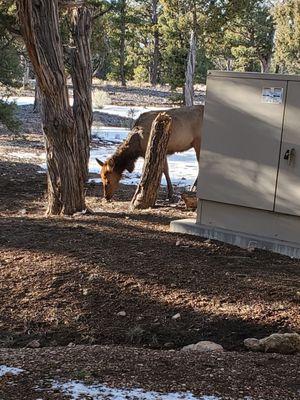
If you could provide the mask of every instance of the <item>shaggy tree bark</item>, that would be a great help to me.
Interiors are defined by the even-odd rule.
[[[76,124],[69,102],[63,58],[63,52],[59,28],[58,0],[17,0],[19,20],[22,33],[39,85],[41,104],[41,117],[46,140],[46,144],[48,175],[48,214],[71,214],[85,209],[84,188],[82,176],[78,162],[78,144]]]
[[[196,42],[195,33],[193,30],[191,33],[190,41],[190,45],[187,64],[185,77],[184,98],[184,102],[186,106],[193,106],[194,100],[194,81],[196,53]]]
[[[71,74],[73,85],[73,94],[74,98],[73,109],[78,138],[79,156],[78,161],[83,181],[86,182],[88,178],[88,167],[90,152],[91,128],[93,119],[92,102],[92,66],[91,59],[90,42],[92,22],[92,17],[89,8],[83,6],[78,8],[77,7],[72,10],[71,25],[74,47],[72,48],[71,67]]]
[[[171,117],[164,113],[160,113],[156,118],[152,125],[150,136],[145,157],[142,177],[131,203],[131,208],[136,209],[143,209],[155,206],[155,203],[166,159],[167,147],[171,132]]]

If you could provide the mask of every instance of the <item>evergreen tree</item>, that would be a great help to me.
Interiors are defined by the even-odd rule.
[[[12,130],[16,130],[18,128],[19,124],[15,117],[15,105],[7,101],[10,94],[10,89],[14,87],[21,87],[22,81],[23,69],[20,62],[21,44],[16,35],[12,31],[16,23],[15,18],[15,9],[13,3],[8,1],[1,1],[0,4],[0,83],[3,95],[0,99],[0,122]]]
[[[276,25],[275,48],[275,62],[280,68],[281,72],[286,73],[300,73],[300,0],[287,0],[278,2],[274,9],[274,17]]]

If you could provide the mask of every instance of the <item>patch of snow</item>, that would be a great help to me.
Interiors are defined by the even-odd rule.
[[[125,117],[129,117],[135,119],[136,119],[143,113],[147,111],[156,110],[163,110],[167,108],[163,107],[150,107],[128,106],[122,106],[108,105],[106,106],[105,106],[101,109],[95,109],[95,110],[106,113],[111,115],[115,115]]]
[[[97,128],[92,128],[92,136],[101,139],[105,141],[119,144],[120,143],[126,138],[129,132],[129,129],[127,129],[119,127],[101,127]]]
[[[188,187],[193,185],[197,177],[198,171],[198,165],[194,150],[192,149],[183,153],[177,153],[171,156],[168,156],[169,171],[172,182],[174,186]],[[97,158],[104,161],[113,154],[116,148],[116,145],[111,145],[104,148],[91,149],[89,168],[90,173],[99,173],[100,168],[95,159]],[[140,158],[136,163],[134,172],[132,173],[125,171],[121,181],[123,184],[134,185],[138,185],[142,172],[144,159]],[[163,174],[162,185],[166,185],[166,180]],[[99,180],[93,179],[92,182],[100,182]]]
[[[45,154],[39,154],[28,152],[18,151],[20,152],[14,152],[8,153],[8,155],[13,157],[23,159],[40,158],[45,159]]]
[[[148,108],[136,106],[123,106],[107,105],[100,109],[93,107],[93,110],[96,111],[102,112],[107,114],[133,118],[134,119],[138,118],[140,114],[147,111],[154,110],[167,109],[164,107],[146,107]],[[15,97],[13,96],[8,99],[9,102],[15,102],[18,106],[25,105],[34,105],[34,97],[30,96],[25,96]],[[73,105],[73,99],[74,98],[70,97],[70,104]]]
[[[108,398],[111,400],[221,400],[221,398],[213,396],[209,396],[195,397],[191,392],[167,393],[166,394],[152,391],[145,391],[142,389],[127,389],[113,388],[103,385],[88,385],[78,381],[70,381],[66,383],[53,382],[52,389],[59,390],[64,394],[70,396],[72,400],[78,400],[86,396],[94,400],[100,400]]]
[[[188,187],[192,185],[196,179],[198,172],[198,164],[196,159],[194,149],[188,151],[183,153],[178,153],[168,157],[170,176],[174,186]],[[118,144],[122,142],[127,137],[128,129],[124,128],[108,127],[92,128],[92,135],[106,142],[108,146],[90,150],[91,154],[89,168],[89,173],[99,173],[99,166],[95,159],[98,158],[103,161],[114,153]],[[100,111],[109,114],[122,116],[136,118],[142,113],[146,111],[159,109],[155,107],[144,108],[146,107],[140,107],[120,106],[108,105],[103,107]],[[137,160],[135,171],[131,173],[126,172],[123,176],[122,183],[132,185],[137,185],[141,177],[144,159]],[[32,153],[18,152],[14,152],[9,155],[22,159],[35,158],[45,158],[45,156]],[[14,101],[19,105],[26,105],[34,103],[34,97],[11,97],[9,101]],[[46,162],[40,165],[41,169],[40,174],[47,169]],[[167,185],[164,175],[162,181],[162,185]],[[96,179],[92,181],[98,182]]]
[[[18,106],[27,105],[33,105],[34,103],[34,97],[27,97],[23,96],[21,97],[10,97],[8,100],[8,102],[15,102]]]
[[[19,368],[4,366],[6,365],[0,365],[0,378],[6,375],[7,374],[17,375],[23,372],[24,372],[24,370]]]

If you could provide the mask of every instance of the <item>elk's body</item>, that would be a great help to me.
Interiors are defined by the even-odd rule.
[[[192,107],[185,107],[167,110],[151,111],[143,113],[135,122],[134,127],[142,128],[141,139],[141,145],[143,156],[145,155],[153,121],[160,112],[165,111],[172,119],[172,133],[168,144],[167,153],[169,154],[173,154],[177,152],[182,152],[188,150],[193,147],[195,148],[197,158],[199,157],[201,137],[201,132],[204,106],[194,106]]]
[[[166,112],[172,119],[172,131],[167,149],[167,154],[172,154],[188,150],[193,147],[195,150],[197,159],[199,162],[204,106],[194,106],[165,110],[156,110],[143,113],[135,122],[132,130],[125,141],[121,144],[113,155],[103,163],[99,160],[97,160],[102,167],[101,174],[104,190],[104,195],[106,199],[110,199],[113,195],[118,186],[118,184],[124,170],[133,171],[136,160],[140,157],[144,157],[145,155],[150,135],[153,121],[160,112]],[[173,191],[171,182],[168,171],[168,165],[166,160],[164,171],[167,180],[169,197],[171,197]]]

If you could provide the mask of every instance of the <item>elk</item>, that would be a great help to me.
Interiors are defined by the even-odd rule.
[[[97,159],[96,160],[101,167],[101,177],[103,185],[104,196],[106,200],[110,200],[113,196],[118,187],[123,171],[133,172],[136,160],[140,157],[144,157],[146,152],[148,142],[153,122],[160,112],[166,112],[172,119],[172,131],[168,145],[167,150],[168,155],[189,150],[191,148],[195,149],[197,159],[199,162],[204,106],[187,107],[175,108],[167,110],[156,110],[143,113],[135,122],[133,128],[123,143],[118,147],[113,155],[104,162]],[[173,189],[169,173],[167,158],[164,167],[164,173],[167,182],[168,194],[170,200],[173,195]]]

